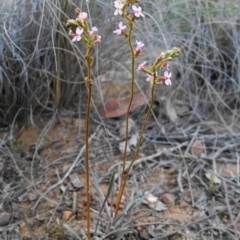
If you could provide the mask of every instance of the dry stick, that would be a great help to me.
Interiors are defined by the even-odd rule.
[[[121,183],[119,194],[117,201],[115,215],[116,218],[119,209],[120,203],[127,180],[129,176],[129,174],[134,163],[137,157],[141,144],[143,138],[143,134],[145,130],[151,110],[153,106],[154,102],[154,96],[155,86],[155,82],[153,82],[153,85],[151,89],[151,100],[150,105],[147,112],[142,129],[141,130],[139,138],[137,145],[137,147],[132,160],[129,167],[128,167],[124,180],[122,185]]]
[[[177,181],[180,191],[183,192],[182,177],[182,171],[180,167],[178,171]]]
[[[185,142],[177,144],[177,146],[170,148],[165,149],[165,148],[162,150],[154,154],[144,157],[138,159],[134,161],[133,165],[132,166],[139,164],[148,160],[152,160],[152,159],[160,156],[164,153],[166,152],[164,151],[169,151],[171,152],[180,148],[184,146],[187,146],[188,144],[188,142]],[[107,175],[109,175],[109,173],[111,173],[114,168],[121,164],[120,162],[119,162],[115,164],[109,168]]]
[[[234,224],[234,218],[232,213],[231,208],[229,203],[228,194],[227,188],[225,180],[221,181],[223,182],[223,184],[225,195],[225,199],[228,211],[232,225],[234,229],[235,234],[238,232],[236,226],[236,224]]]
[[[179,150],[182,157],[186,173],[187,173],[187,175],[189,186],[190,196],[191,194],[192,207],[196,206],[195,205],[195,203],[192,189],[191,184],[191,179],[190,179],[188,170],[187,165],[185,159],[186,154],[189,153],[190,147],[192,147],[195,140],[196,140],[196,136],[198,135],[200,128],[200,126],[198,126],[194,135],[194,136],[190,142],[184,154],[184,156],[181,150],[180,148]]]
[[[187,176],[189,186],[190,196],[191,194],[192,207],[196,206],[195,205],[193,193],[191,184],[191,180],[189,174],[187,165],[185,160],[185,156],[183,154],[181,149],[179,147],[179,151],[181,155],[183,160],[184,166]],[[183,192],[183,189],[182,190]]]

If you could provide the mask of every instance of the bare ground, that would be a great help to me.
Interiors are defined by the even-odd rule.
[[[165,134],[161,133],[159,126],[153,122],[149,123],[149,127],[147,132],[137,160],[131,173],[121,206],[121,211],[127,215],[120,225],[113,218],[114,206],[116,202],[116,191],[107,200],[107,209],[99,216],[99,212],[108,188],[110,178],[114,170],[118,170],[123,158],[118,148],[119,140],[116,127],[118,120],[107,119],[104,126],[99,123],[92,124],[90,148],[91,169],[92,173],[91,201],[92,227],[96,227],[98,217],[103,239],[118,239],[114,233],[123,226],[127,227],[131,232],[125,234],[123,239],[232,239],[239,239],[240,235],[239,200],[240,195],[239,186],[240,178],[239,157],[240,133],[236,127],[231,133],[223,126],[216,122],[211,122],[191,125],[187,128],[174,127],[167,121],[161,123],[165,130]],[[35,127],[29,126],[17,131],[12,140],[9,132],[2,132],[1,159],[1,203],[0,226],[1,232],[0,239],[75,239],[63,225],[65,223],[79,234],[86,228],[86,208],[84,154],[84,120],[64,117],[58,122],[47,125],[41,124]],[[137,194],[141,195],[137,205],[126,212],[127,208]],[[116,190],[120,180],[116,177],[115,186]],[[127,159],[131,160],[132,152]]]

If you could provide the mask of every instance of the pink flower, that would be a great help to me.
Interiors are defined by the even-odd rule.
[[[77,27],[76,29],[76,33],[71,36],[75,36],[74,37],[72,40],[72,42],[79,41],[81,40],[81,36],[83,32],[83,29],[81,29]]]
[[[86,21],[86,20],[88,16],[89,15],[85,12],[81,12],[78,17],[81,21]]]
[[[134,12],[135,17],[140,17],[140,16],[144,17],[143,13],[142,15],[142,11],[141,7],[137,7],[136,5],[133,5],[132,8]]]
[[[153,75],[149,75],[148,73],[148,79],[147,77],[146,81],[153,81],[154,79]]]
[[[126,30],[126,26],[122,24],[124,23],[120,22],[119,23],[119,29],[118,29],[112,32],[117,34],[118,34],[118,35],[123,33],[124,31],[125,28]]]
[[[170,80],[171,76],[171,72],[167,71],[164,72],[164,76],[165,80],[164,78],[165,82],[166,85],[171,85],[171,78]]]
[[[101,36],[100,35],[96,35],[95,40],[95,42],[101,42]]]
[[[136,40],[137,45],[136,50],[137,52],[141,52],[142,48],[145,44],[140,41],[138,41]]]
[[[146,61],[145,61],[139,65],[137,69],[137,71],[143,71],[145,68]]]
[[[164,62],[163,65],[163,67],[167,67],[166,68],[169,72],[169,65],[170,67],[169,62]]]
[[[114,14],[115,16],[119,14],[120,15],[122,15],[122,9],[124,5],[123,3],[119,1],[115,1],[114,4],[115,8],[116,8],[114,12]]]
[[[96,33],[98,30],[96,27],[92,27],[92,30],[88,32],[92,35],[95,31]]]

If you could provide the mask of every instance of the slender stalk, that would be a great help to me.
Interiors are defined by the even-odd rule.
[[[85,135],[86,143],[85,162],[86,172],[86,184],[87,194],[86,192],[87,200],[87,236],[88,240],[90,240],[91,239],[90,230],[91,225],[90,224],[91,219],[90,208],[90,178],[89,159],[89,142],[90,122],[90,113],[91,105],[92,89],[91,70],[91,66],[90,55],[91,49],[88,48],[87,54],[85,57],[86,63],[87,61],[87,66],[88,72],[86,81],[88,94],[87,100],[87,104],[86,123],[86,131]]]
[[[121,200],[123,194],[124,188],[125,190],[127,180],[129,176],[129,174],[134,163],[138,155],[139,150],[142,142],[143,136],[144,130],[145,132],[146,127],[151,111],[154,104],[154,100],[155,100],[154,96],[155,88],[155,83],[153,83],[153,85],[151,89],[151,101],[147,112],[145,118],[140,134],[137,145],[136,150],[133,157],[129,167],[128,168],[124,178],[123,184],[122,182],[118,196],[118,201],[116,205],[115,218],[118,212],[119,208],[120,203],[119,200],[119,199]]]
[[[117,200],[117,202],[115,210],[115,217],[116,217],[118,213],[121,200],[123,192],[123,188],[122,190],[123,185],[125,169],[127,156],[127,150],[128,138],[128,134],[129,116],[133,100],[134,93],[134,89],[135,69],[135,64],[134,49],[133,49],[131,36],[132,36],[133,25],[131,21],[129,19],[129,34],[127,40],[128,38],[128,43],[130,47],[132,57],[131,66],[131,72],[132,76],[131,81],[131,94],[129,103],[126,115],[126,125],[125,144],[123,161],[123,165],[121,177],[120,188]]]
[[[126,128],[125,143],[124,154],[123,165],[123,169],[121,177],[121,180],[123,180],[126,163],[127,153],[128,134],[129,116],[129,115],[131,108],[133,100],[134,90],[134,82],[135,74],[134,69],[135,63],[134,52],[131,40],[132,27],[131,26],[129,33],[128,42],[131,50],[132,58],[131,67],[132,71],[131,88],[131,94],[129,103],[126,115]]]
[[[87,107],[86,124],[86,151],[85,155],[86,177],[86,182],[87,194],[86,192],[87,198],[87,235],[89,240],[90,240],[90,202],[90,179],[89,162],[89,146],[88,142],[89,138],[89,129],[90,113],[90,109],[91,99],[92,87],[90,83],[88,86],[88,92]]]

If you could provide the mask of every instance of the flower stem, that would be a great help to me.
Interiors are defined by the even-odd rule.
[[[90,55],[91,49],[88,48],[88,52],[87,50],[88,55],[85,56],[85,59],[87,63],[88,74],[87,75],[86,82],[88,94],[87,100],[87,104],[86,123],[86,131],[85,136],[86,142],[85,140],[86,146],[85,158],[86,176],[86,187],[87,193],[86,191],[87,201],[87,236],[88,240],[92,239],[91,238],[90,231],[90,223],[91,219],[90,208],[90,178],[89,159],[89,142],[90,122],[90,114],[91,104],[92,90],[91,71],[91,63],[90,59],[91,59]]]
[[[86,162],[85,164],[86,168],[86,175],[87,195],[87,235],[89,240],[90,240],[90,179],[89,162],[89,148],[88,144],[89,132],[89,127],[90,111],[91,97],[92,89],[91,84],[89,84],[88,89],[88,93],[87,108],[86,123],[87,121],[86,128],[86,158],[85,156]]]
[[[146,128],[151,111],[154,104],[155,98],[154,91],[155,93],[155,82],[154,82],[151,89],[151,101],[147,112],[145,118],[140,134],[137,145],[136,150],[132,159],[130,165],[127,170],[124,178],[122,182],[121,183],[117,201],[115,213],[115,217],[116,217],[118,212],[120,203],[123,194],[124,188],[125,190],[127,180],[129,176],[129,174],[134,163],[137,158],[142,141],[143,137],[143,134]]]
[[[120,187],[115,210],[115,217],[117,216],[119,209],[120,204],[124,189],[124,176],[126,163],[127,153],[128,136],[129,132],[128,134],[129,117],[132,104],[133,100],[134,92],[134,88],[135,70],[135,65],[134,48],[133,50],[131,35],[132,37],[133,24],[130,20],[129,23],[129,33],[127,39],[128,39],[128,43],[130,48],[132,57],[131,66],[131,76],[132,74],[131,83],[131,94],[129,103],[126,115],[126,125],[125,144],[123,162],[123,166],[121,176]]]

